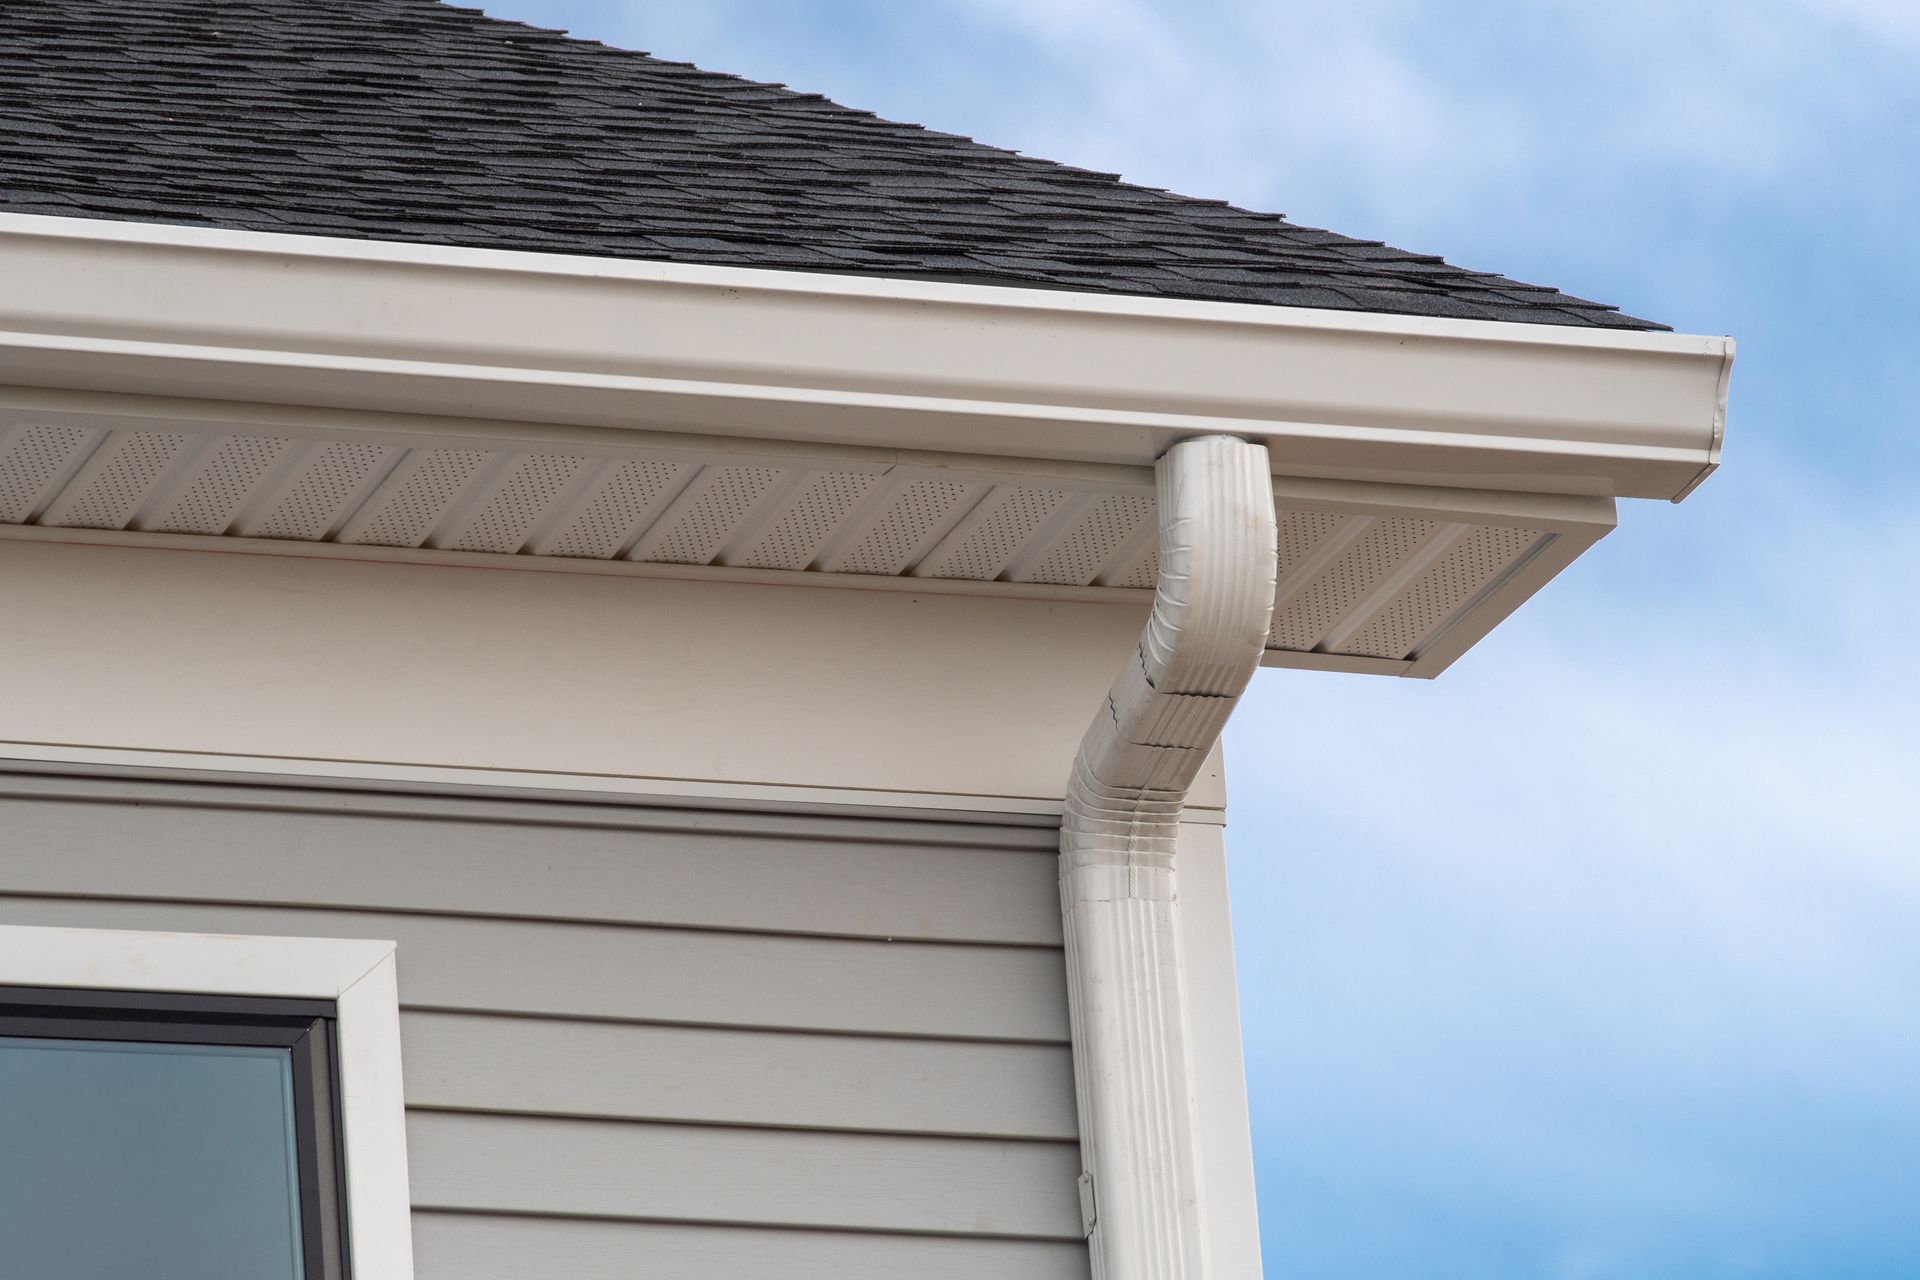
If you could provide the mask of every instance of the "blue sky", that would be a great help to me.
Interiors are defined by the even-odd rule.
[[[1920,1277],[1920,692],[1911,653],[1920,639],[1920,319],[1920,7],[1907,0],[1611,0],[1603,5],[1514,0],[832,2],[492,0],[488,11],[796,87],[983,140],[1566,288],[1690,330],[1739,338],[1725,468],[1684,505],[1626,503],[1621,528],[1437,683],[1265,671],[1229,733],[1234,896],[1267,1273],[1316,1280]]]

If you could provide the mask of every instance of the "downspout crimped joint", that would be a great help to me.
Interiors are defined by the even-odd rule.
[[[1208,436],[1175,444],[1156,464],[1159,511],[1159,571],[1154,608],[1135,651],[1081,743],[1068,786],[1059,862],[1083,1166],[1083,1197],[1094,1280],[1188,1280],[1206,1275],[1194,1107],[1177,932],[1175,844],[1186,794],[1260,661],[1270,623],[1276,577],[1276,523],[1267,449],[1232,436]]]

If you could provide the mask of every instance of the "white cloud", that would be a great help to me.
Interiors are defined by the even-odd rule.
[[[1595,206],[1644,200],[1678,184],[1731,184],[1724,198],[1807,198],[1780,180],[1823,169],[1839,138],[1867,125],[1888,104],[1873,92],[1884,70],[1858,26],[1828,15],[1810,1],[1543,5],[1518,1],[1440,7],[1387,0],[1326,4],[1240,0],[1190,6],[1062,0],[950,0],[945,21],[1018,40],[1039,60],[1041,73],[979,95],[951,114],[951,126],[1035,153],[1119,171],[1133,180],[1213,196],[1427,249],[1477,241],[1490,221],[1505,218],[1509,235],[1543,235],[1557,225],[1590,221]],[[1850,8],[1897,26],[1894,7],[1858,0]]]
[[[1862,513],[1844,497],[1761,477],[1700,560],[1670,565],[1665,589],[1634,574],[1559,586],[1434,685],[1266,672],[1231,730],[1232,850],[1253,1088],[1273,1099],[1324,1096],[1356,1139],[1393,1145],[1380,1159],[1416,1182],[1468,1169],[1477,1195],[1508,1212],[1662,1222],[1689,1196],[1703,1215],[1758,1221],[1794,1213],[1795,1161],[1836,1133],[1920,1130],[1920,1030],[1908,1016],[1920,961],[1920,683],[1911,675],[1908,638],[1920,633],[1920,597],[1899,587],[1920,552],[1920,513]],[[1281,1134],[1264,1132],[1257,1148],[1284,1152]]]
[[[1920,9],[1908,0],[1790,0],[1791,5],[1817,20],[1850,25],[1873,37],[1898,43],[1920,45]]]

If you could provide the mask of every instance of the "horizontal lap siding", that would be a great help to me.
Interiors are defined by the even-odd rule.
[[[22,898],[10,910],[16,923],[265,935],[378,938],[398,942],[401,1001],[414,1008],[858,1033],[1067,1043],[1062,957],[1057,950],[917,943],[437,916],[55,897]]]
[[[409,1094],[415,1106],[443,1109],[714,1123],[796,1125],[814,1128],[1072,1140],[1075,1134],[1071,1057],[1056,1046],[754,1031],[637,1024],[568,1022],[417,1012],[402,1018]],[[484,1074],[470,1070],[476,1059],[490,1063]],[[555,1059],[571,1064],[564,1073],[551,1070]]]
[[[417,1269],[422,1278],[447,1276],[470,1280],[704,1280],[978,1280],[1087,1280],[1087,1252],[1081,1241],[1053,1242],[808,1230],[714,1228],[706,1225],[596,1221],[415,1211],[414,1238]]]
[[[420,1275],[468,1277],[648,1275],[718,1277],[906,1276],[1078,1280],[1087,1273],[1074,1182],[1078,1167],[1050,832],[1025,826],[370,796],[257,788],[0,777],[0,923],[393,939],[397,941]]]
[[[1077,1154],[1070,1144],[823,1133],[779,1129],[627,1123],[427,1112],[411,1115],[408,1130],[415,1203],[429,1208],[672,1220],[724,1220],[780,1227],[810,1226],[1068,1239],[1078,1235]]]
[[[521,917],[903,939],[1059,946],[1061,935],[1050,858],[1053,834],[1024,827],[834,819],[503,803],[496,821],[460,820],[446,803],[365,797],[387,812],[341,811],[350,797],[301,796],[311,808],[292,821],[287,810],[224,809],[217,825],[187,799],[218,799],[226,789],[121,784],[115,804],[84,795],[85,784],[25,778],[6,790],[33,793],[34,803],[9,807],[12,839],[47,853],[39,878],[23,867],[20,890]],[[159,847],[175,851],[164,863],[128,858],[123,850]]]

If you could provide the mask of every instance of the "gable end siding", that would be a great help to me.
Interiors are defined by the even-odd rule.
[[[1074,1181],[1079,1169],[1050,827],[346,794],[281,789],[0,775],[0,923],[253,934],[392,938],[398,945],[416,1256],[422,1279],[652,1275],[712,1279],[898,1276],[1075,1280],[1088,1274]]]

